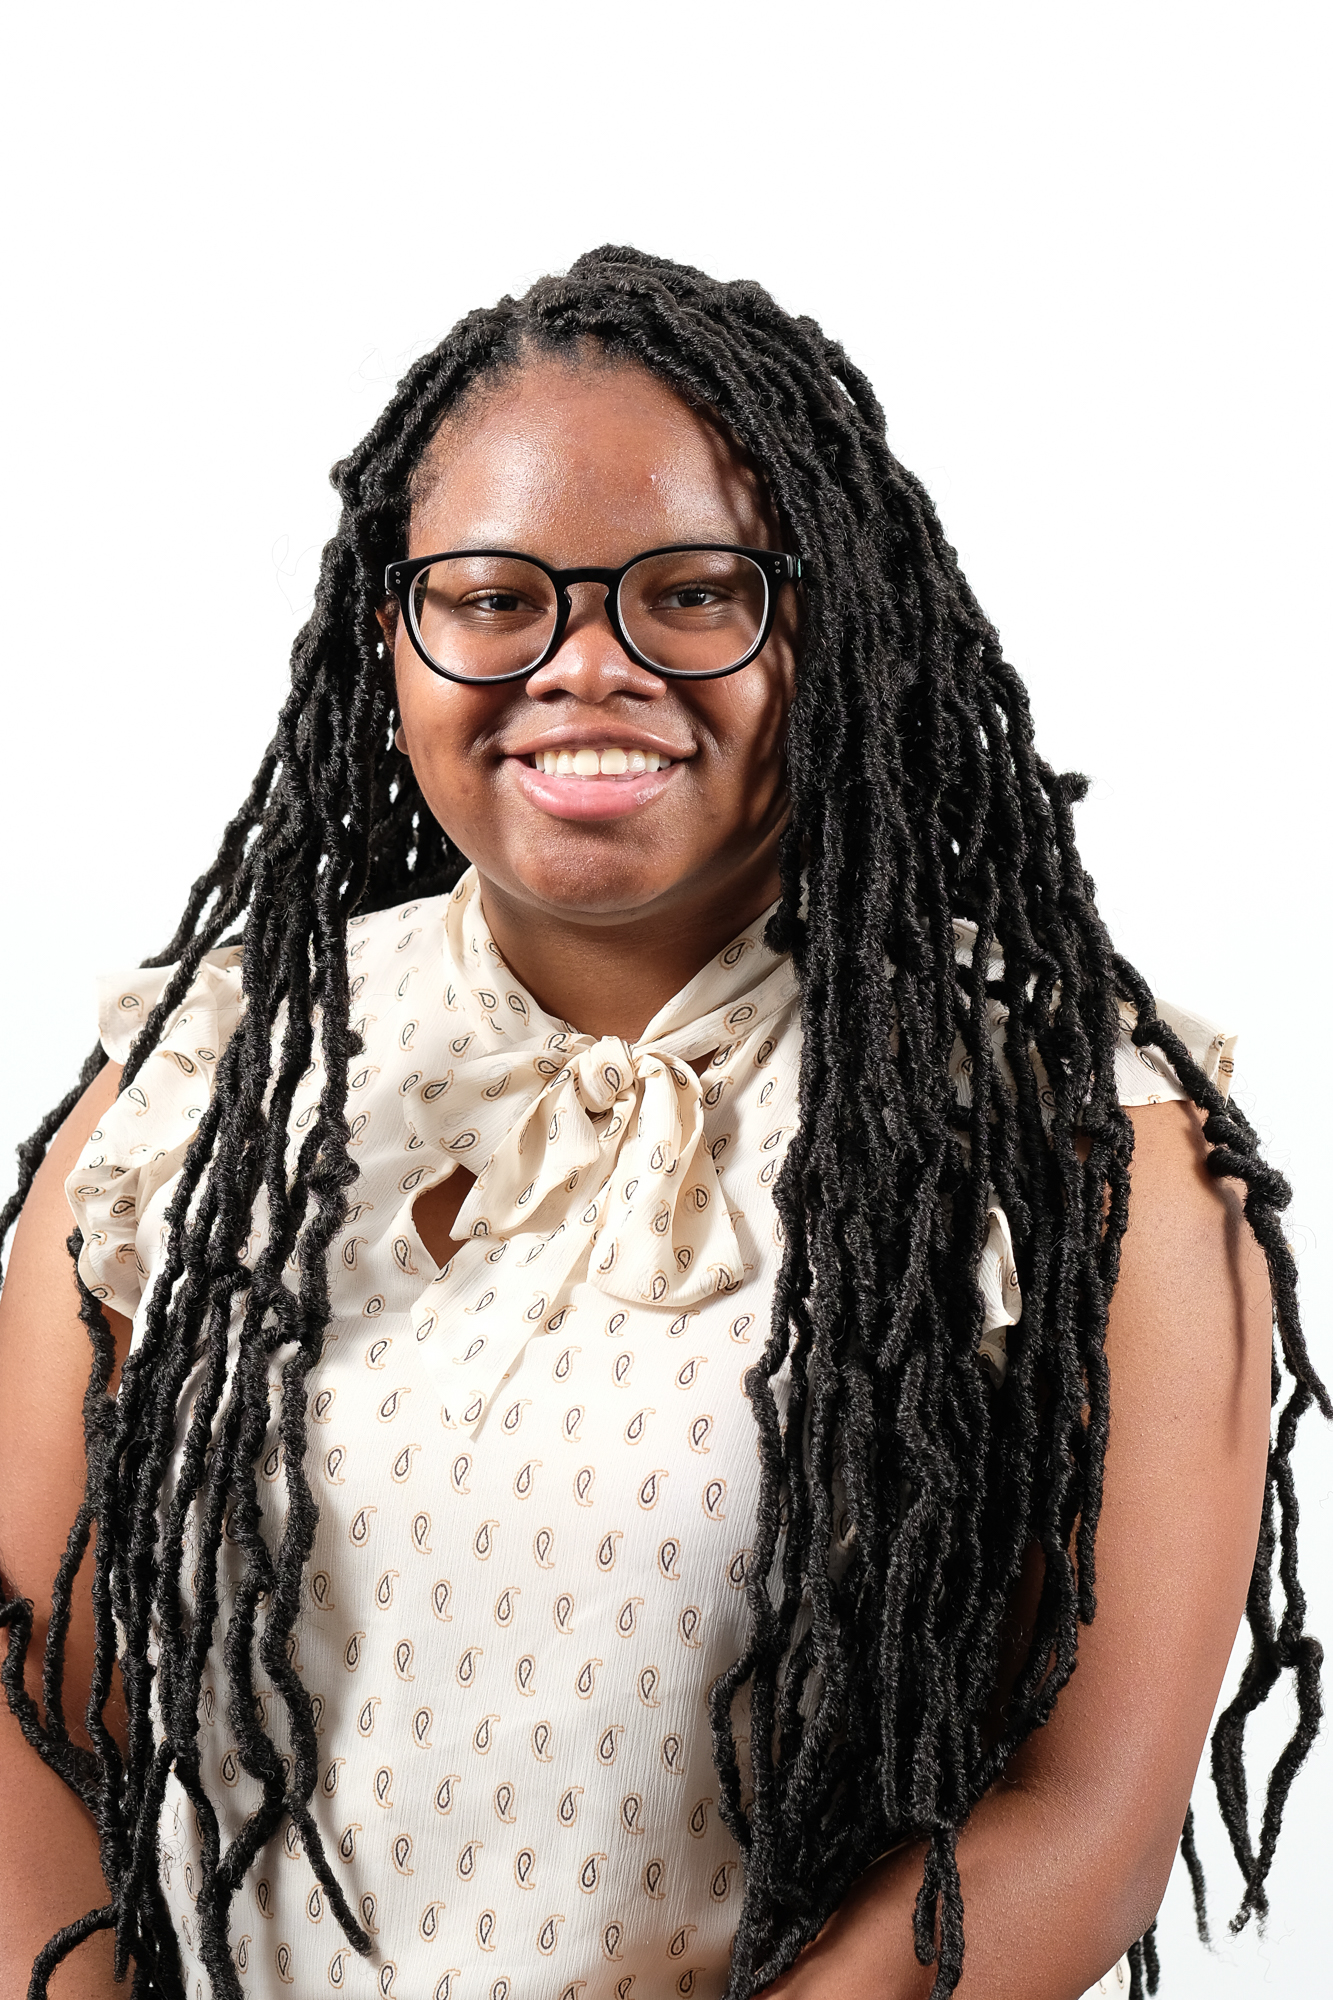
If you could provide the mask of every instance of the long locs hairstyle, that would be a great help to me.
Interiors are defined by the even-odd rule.
[[[393,734],[397,718],[376,624],[385,564],[405,550],[411,479],[440,423],[468,391],[541,349],[641,364],[724,426],[759,469],[805,571],[804,644],[787,746],[791,808],[771,943],[794,954],[802,985],[801,1119],[775,1191],[785,1250],[768,1345],[748,1379],[763,1467],[745,1650],[710,1695],[722,1808],[747,1864],[729,1995],[741,2000],[788,1965],[872,1858],[907,1837],[927,1844],[915,1942],[943,2000],[961,1975],[964,1918],[954,1849],[969,1812],[1057,1700],[1095,1607],[1095,1547],[1111,1401],[1103,1339],[1127,1211],[1132,1132],[1112,1075],[1120,1002],[1137,1009],[1136,1041],[1164,1052],[1204,1114],[1212,1170],[1244,1182],[1246,1215],[1268,1258],[1276,1313],[1275,1426],[1248,1614],[1254,1648],[1240,1688],[1213,1734],[1213,1776],[1244,1885],[1238,1921],[1260,1912],[1285,1798],[1320,1719],[1319,1646],[1305,1634],[1290,1458],[1296,1425],[1312,1402],[1332,1413],[1300,1334],[1281,1178],[1260,1160],[1253,1133],[1156,1014],[1149,988],[1112,950],[1075,848],[1070,809],[1083,788],[1038,758],[1025,693],[963,578],[924,491],[893,457],[871,386],[813,321],[788,315],[760,288],[612,246],[466,320],[409,372],[369,437],[332,473],[342,504],[273,744],[158,964],[177,967],[126,1065],[127,1086],[193,982],[203,955],[243,925],[243,1011],[172,1199],[163,1267],[114,1398],[110,1331],[97,1299],[81,1289],[94,1360],[85,1408],[89,1485],[55,1589],[39,1709],[23,1684],[32,1607],[11,1601],[5,1687],[27,1736],[94,1813],[111,1901],[50,1941],[33,1989],[84,1935],[111,1926],[138,1995],[184,1996],[157,1872],[157,1823],[169,1772],[184,1786],[201,1828],[198,1939],[216,1994],[241,2000],[227,1923],[235,1888],[264,1845],[289,1821],[346,1937],[369,1949],[309,1810],[319,1773],[314,1711],[290,1653],[317,1510],[306,1476],[306,1386],[329,1316],[325,1269],[354,1178],[345,1108],[352,1030],[345,946],[350,915],[450,888],[466,864],[429,813]],[[982,1310],[975,1283],[993,1188],[1010,1216],[1025,1305],[1002,1386],[977,1362]],[[198,1710],[212,1647],[224,1660],[229,1721],[263,1800],[228,1843],[203,1777]],[[70,1739],[60,1697],[72,1584],[94,1530],[97,1646],[86,1749]],[[1251,1832],[1242,1748],[1247,1719],[1285,1671],[1293,1674],[1298,1723],[1269,1780],[1257,1839]],[[1031,1642],[996,1729],[1004,1617],[1034,1545],[1044,1560]],[[281,1532],[267,1535],[256,1483],[277,1360],[287,1500]],[[327,1082],[291,1171],[287,1117],[318,1038]],[[7,1228],[56,1129],[105,1059],[95,1051],[78,1084],[26,1145]],[[259,1668],[285,1709],[285,1755],[254,1703]],[[129,1710],[125,1757],[104,1717],[117,1658]],[[219,1618],[218,1569],[224,1536],[242,1568],[235,1604]],[[971,1103],[960,1110],[950,1067],[962,1039]],[[1135,1949],[1135,1988],[1156,1971],[1150,1938]],[[969,965],[956,955],[957,916],[977,926]],[[183,1528],[197,1522],[189,1593],[182,1577]],[[1202,1919],[1201,1883],[1188,1820],[1183,1834]],[[772,1380],[787,1362],[791,1386],[781,1407]],[[244,1260],[260,1214],[261,1254]]]

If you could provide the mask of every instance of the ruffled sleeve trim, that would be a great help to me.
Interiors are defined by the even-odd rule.
[[[1002,1380],[1007,1368],[1007,1332],[1021,1320],[1022,1300],[1008,1219],[993,1188],[988,1193],[988,1231],[975,1278],[983,1307],[983,1331],[977,1349]],[[1132,1005],[1120,1004],[1120,1029],[1114,1056],[1114,1076],[1118,1101],[1127,1108],[1186,1098],[1188,1093],[1163,1053],[1155,1048],[1138,1048],[1132,1039],[1138,1016]],[[1226,1097],[1230,1091],[1237,1035],[1204,1017],[1159,998],[1155,1003],[1160,1020],[1176,1034],[1209,1081]],[[987,998],[986,1007],[993,1054],[998,1071],[1012,1090],[1013,1082],[1004,1043],[1007,1009],[995,998]],[[968,1108],[972,1103],[971,1063],[960,1035],[956,1040],[949,1067],[959,1108]],[[955,953],[958,964],[970,967],[977,934],[975,925],[964,920],[955,921]],[[1055,1101],[1040,1069],[1037,1078],[1043,1110],[1048,1117]],[[998,979],[1004,967],[998,949],[991,949],[988,976]]]
[[[988,1231],[977,1272],[977,1284],[983,1307],[983,1331],[977,1352],[988,1361],[1002,1381],[1007,1369],[1007,1331],[1021,1319],[1022,1299],[1008,1218],[993,1188],[988,1194]]]
[[[217,1063],[238,1021],[241,1003],[241,947],[213,950],[201,963],[197,977],[136,1076],[108,1110],[66,1182],[66,1197],[84,1240],[79,1260],[80,1277],[103,1304],[131,1318],[138,1308],[151,1264],[159,1222],[147,1214],[154,1198],[177,1172],[211,1095]],[[114,975],[99,980],[99,1031],[110,1060],[124,1065],[133,1041],[166,988],[175,968],[161,967]]]
[[[1132,1107],[1185,1098],[1189,1095],[1164,1055],[1156,1048],[1136,1047],[1131,1039],[1138,1015],[1130,1005],[1120,1005],[1121,1030],[1116,1049],[1115,1072],[1118,1098],[1122,1105]],[[1234,1052],[1238,1038],[1237,1034],[1167,1000],[1155,1000],[1158,1016],[1181,1040],[1189,1054],[1224,1098],[1228,1096],[1234,1071]]]

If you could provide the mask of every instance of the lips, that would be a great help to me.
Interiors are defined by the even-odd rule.
[[[503,764],[505,775],[528,805],[552,818],[574,821],[606,820],[626,817],[649,806],[677,781],[685,765],[681,762],[668,762],[651,771],[647,769],[647,753],[643,753],[644,769],[629,768],[629,752],[625,772],[600,770],[595,773],[572,770],[562,773],[536,768],[533,758],[541,753],[533,752],[525,756],[509,755]],[[567,751],[572,766],[574,750]],[[586,743],[579,748],[590,750]]]

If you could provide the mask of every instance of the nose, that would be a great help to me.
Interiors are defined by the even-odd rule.
[[[591,704],[598,704],[617,694],[653,700],[666,695],[666,682],[633,660],[620,644],[608,616],[606,586],[587,580],[568,587],[572,609],[561,642],[554,656],[527,679],[525,692],[534,700],[564,693]]]

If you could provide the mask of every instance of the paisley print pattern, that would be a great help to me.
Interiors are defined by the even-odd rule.
[[[584,1035],[543,1012],[499,957],[470,871],[451,895],[354,920],[349,939],[354,1021],[365,1043],[348,1085],[356,1186],[330,1265],[333,1317],[309,1389],[307,1470],[321,1507],[295,1658],[317,1710],[322,1774],[311,1809],[374,1947],[368,1959],[348,1949],[290,1829],[265,1849],[232,1904],[232,1952],[248,1991],[264,2000],[335,1993],[391,2000],[714,2000],[723,1990],[740,1897],[741,1855],[719,1817],[705,1694],[741,1647],[759,1468],[743,1377],[765,1338],[780,1253],[770,1192],[796,1121],[800,1026],[796,977],[754,922],[662,1009],[637,1043]],[[214,952],[136,1079],[107,1114],[67,1183],[87,1282],[110,1306],[135,1317],[155,1274],[171,1190],[241,1004],[239,949]],[[163,1811],[161,1871],[194,1997],[209,1994],[192,1908],[201,1869],[193,1816],[173,1780]],[[199,1711],[205,1771],[229,1837],[256,1800],[228,1730],[226,1670],[214,1651]],[[1006,1221],[997,1201],[977,1282],[985,1305],[982,1349],[998,1372],[1021,1305]],[[120,1061],[170,973],[159,968],[104,982],[100,1023],[108,1054]],[[454,1224],[458,1248],[440,1269],[415,1230],[414,1202],[463,1164],[476,1177]],[[1172,1073],[1125,1038],[1116,1062],[1127,1103],[1183,1094]],[[1231,1039],[1174,1010],[1167,1016],[1213,1075],[1229,1074]],[[260,1493],[278,1533],[286,1497],[276,1425],[260,1456]],[[322,1085],[316,1062],[292,1108],[294,1149]],[[268,1727],[284,1747],[281,1704],[257,1675]],[[223,1616],[234,1586],[223,1547]],[[968,1091],[960,1044],[954,1083]]]

